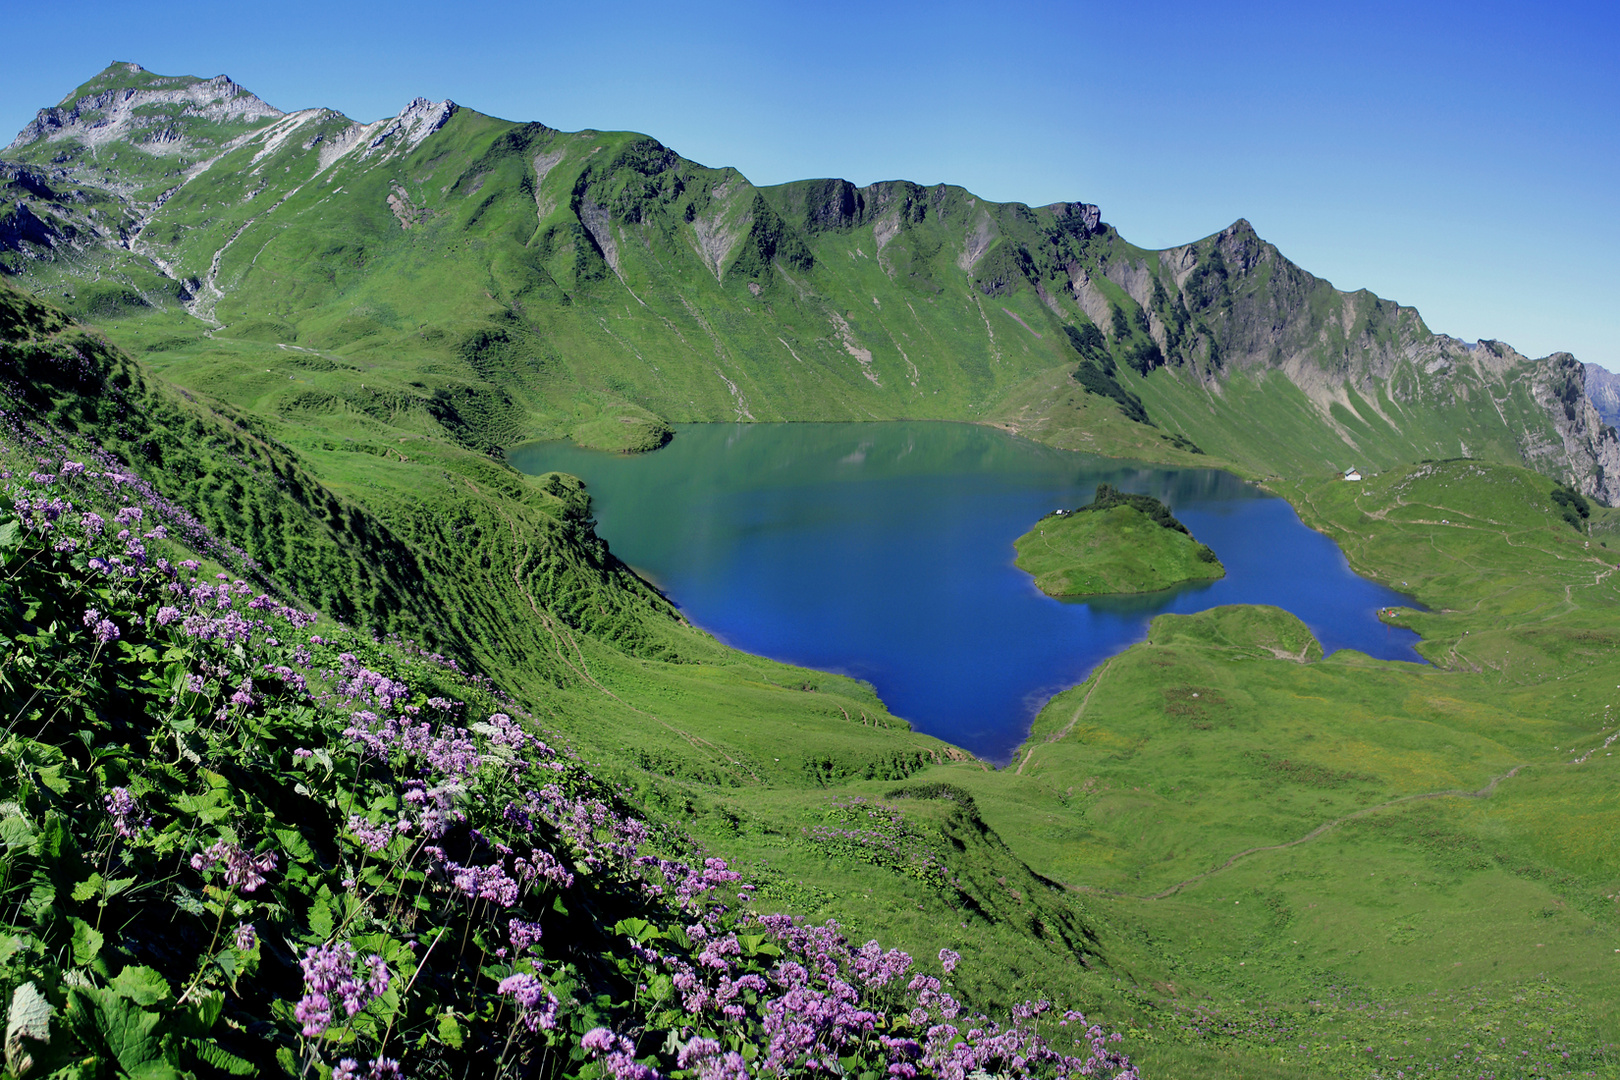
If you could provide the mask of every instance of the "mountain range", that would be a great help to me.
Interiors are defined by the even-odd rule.
[[[1608,375],[1561,352],[1534,360],[1497,341],[1466,342],[1430,331],[1417,311],[1363,291],[1343,292],[1292,263],[1241,219],[1212,237],[1158,252],[1130,245],[1090,203],[992,203],[955,186],[821,179],[758,187],[734,169],[700,166],[645,135],[506,122],[447,101],[414,100],[388,119],[363,124],[326,108],[284,113],[227,78],[168,77],[118,62],[37,115],[0,155],[0,268],[20,284],[100,324],[121,344],[152,357],[179,384],[222,393],[276,423],[350,428],[357,414],[371,419],[342,438],[382,446],[404,437],[441,438],[486,453],[529,438],[569,435],[583,444],[633,450],[659,446],[671,421],[944,418],[993,422],[1055,445],[1165,461],[1220,463],[1250,477],[1384,467],[1419,458],[1475,457],[1526,464],[1607,503],[1620,495],[1620,443],[1612,426],[1619,403]],[[266,366],[302,365],[301,374],[243,397],[242,379]],[[325,367],[361,364],[365,386]]]

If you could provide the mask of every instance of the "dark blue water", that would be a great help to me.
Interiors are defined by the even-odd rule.
[[[1334,542],[1304,526],[1287,503],[1217,470],[1165,469],[1060,451],[979,426],[947,423],[890,422],[863,424],[686,425],[656,454],[629,457],[585,451],[564,443],[533,444],[510,452],[512,464],[525,472],[565,471],[586,480],[602,535],[618,556],[664,590],[692,622],[741,650],[868,680],[893,712],[921,729],[994,761],[1007,761],[1047,698],[1083,680],[1096,663],[1144,637],[1151,616],[1236,603],[1274,604],[1300,616],[1329,652],[1349,647],[1385,659],[1417,661],[1415,634],[1380,624],[1375,611],[1410,599],[1355,575]],[[1223,560],[1228,576],[1217,582],[1145,596],[1060,601],[1044,596],[1014,564],[1013,541],[1049,510],[1086,504],[1100,482],[1158,497]]]

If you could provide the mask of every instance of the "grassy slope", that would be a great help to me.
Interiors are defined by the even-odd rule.
[[[1201,545],[1188,534],[1162,527],[1132,506],[1117,506],[1102,511],[1045,517],[1015,542],[1017,565],[1035,578],[1036,586],[1049,595],[1058,596],[1159,591],[1187,581],[1220,578],[1225,572],[1218,562],[1209,562],[1200,557]]]
[[[422,635],[517,696],[647,809],[723,850],[751,858],[767,896],[787,910],[847,920],[862,933],[888,932],[925,950],[952,944],[995,958],[971,990],[990,1007],[1020,993],[1048,992],[1086,1003],[1111,994],[1084,903],[1034,876],[972,809],[935,790],[912,790],[904,820],[883,834],[901,837],[908,858],[897,863],[880,847],[841,854],[805,831],[845,820],[836,802],[851,781],[875,784],[882,795],[930,764],[968,755],[908,728],[862,683],[734,652],[680,621],[665,603],[600,550],[576,483],[557,476],[524,478],[471,453],[428,440],[389,462],[338,447],[302,452],[252,432],[223,401],[211,407],[176,392],[143,366],[31,298],[0,287],[0,365],[17,384],[37,387],[33,405],[61,426],[106,443],[262,563],[264,576],[292,593],[346,601],[350,614],[368,628]],[[81,378],[64,379],[56,369],[67,355],[88,358]],[[1087,963],[1049,971],[1053,943]],[[1005,880],[1023,884],[1018,903],[997,895]],[[372,557],[362,547],[367,535],[389,541]],[[868,887],[876,897],[870,907],[846,902]],[[191,455],[189,472],[176,471],[180,449]],[[961,927],[942,915],[973,911]],[[363,585],[388,571],[387,589]],[[90,399],[102,400],[102,412],[85,413]],[[161,462],[142,448],[161,447]],[[946,870],[918,872],[921,862]]]
[[[956,751],[896,721],[863,683],[736,653],[681,621],[671,607],[612,558],[592,531],[587,498],[571,477],[524,477],[475,453],[429,438],[408,443],[391,456],[317,430],[290,441],[229,403],[176,392],[148,368],[8,287],[0,291],[0,310],[7,314],[9,351],[58,424],[99,437],[149,472],[222,534],[264,564],[266,575],[289,593],[372,630],[405,632],[455,654],[552,715],[586,746],[610,750],[633,763],[721,784],[820,783],[849,773],[902,777],[922,760]],[[55,355],[81,355],[93,361],[91,382],[54,381]],[[126,387],[114,410],[95,406],[104,387]],[[790,754],[779,750],[781,732],[792,732]]]
[[[1346,651],[1326,659],[1293,617],[1246,608],[1156,620],[1151,636],[1048,704],[1014,767],[994,775],[952,770],[1017,853],[1038,871],[1094,894],[1107,915],[1129,920],[1151,950],[1161,1001],[1185,1003],[1212,992],[1227,1021],[1297,1009],[1332,985],[1440,1020],[1415,1026],[1428,1058],[1443,1059],[1482,1035],[1472,1023],[1447,1024],[1470,998],[1504,1014],[1501,1035],[1519,1038],[1532,1009],[1513,1002],[1552,979],[1562,1033],[1593,1048],[1620,1042],[1620,1017],[1612,1010],[1620,927],[1612,897],[1620,863],[1606,838],[1617,824],[1616,764],[1604,741],[1617,731],[1614,557],[1549,512],[1548,483],[1521,469],[1455,462],[1398,469],[1364,485],[1301,485],[1291,491],[1307,520],[1340,540],[1359,570],[1407,587],[1433,611],[1399,611],[1394,621],[1422,629],[1432,666],[1380,662]],[[1336,1042],[1354,1018],[1342,1002],[1293,1025],[1300,1040]]]

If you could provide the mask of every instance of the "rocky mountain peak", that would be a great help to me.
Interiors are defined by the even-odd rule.
[[[1611,426],[1620,425],[1620,376],[1596,364],[1587,363],[1583,365],[1584,389],[1604,423]]]
[[[449,99],[437,102],[420,96],[410,101],[391,121],[384,122],[368,144],[363,156],[369,156],[377,152],[395,153],[413,149],[429,136],[444,126],[459,108]]]
[[[37,143],[76,142],[93,148],[115,140],[133,142],[154,153],[178,153],[189,143],[183,123],[192,118],[236,126],[247,126],[286,115],[222,74],[211,79],[158,76],[131,62],[116,62],[63,100],[58,106],[41,110],[7,147],[9,153]]]
[[[1096,233],[1101,227],[1100,208],[1094,204],[1061,202],[1052,204],[1048,207],[1059,221],[1067,221],[1081,226],[1086,233]]]

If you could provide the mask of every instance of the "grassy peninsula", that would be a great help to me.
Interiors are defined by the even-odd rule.
[[[1032,575],[1041,591],[1053,596],[1154,592],[1190,581],[1219,579],[1226,571],[1212,550],[1197,541],[1162,503],[1150,496],[1123,493],[1107,484],[1101,484],[1092,503],[1072,511],[1060,510],[1046,516],[1015,542],[1017,566]]]

